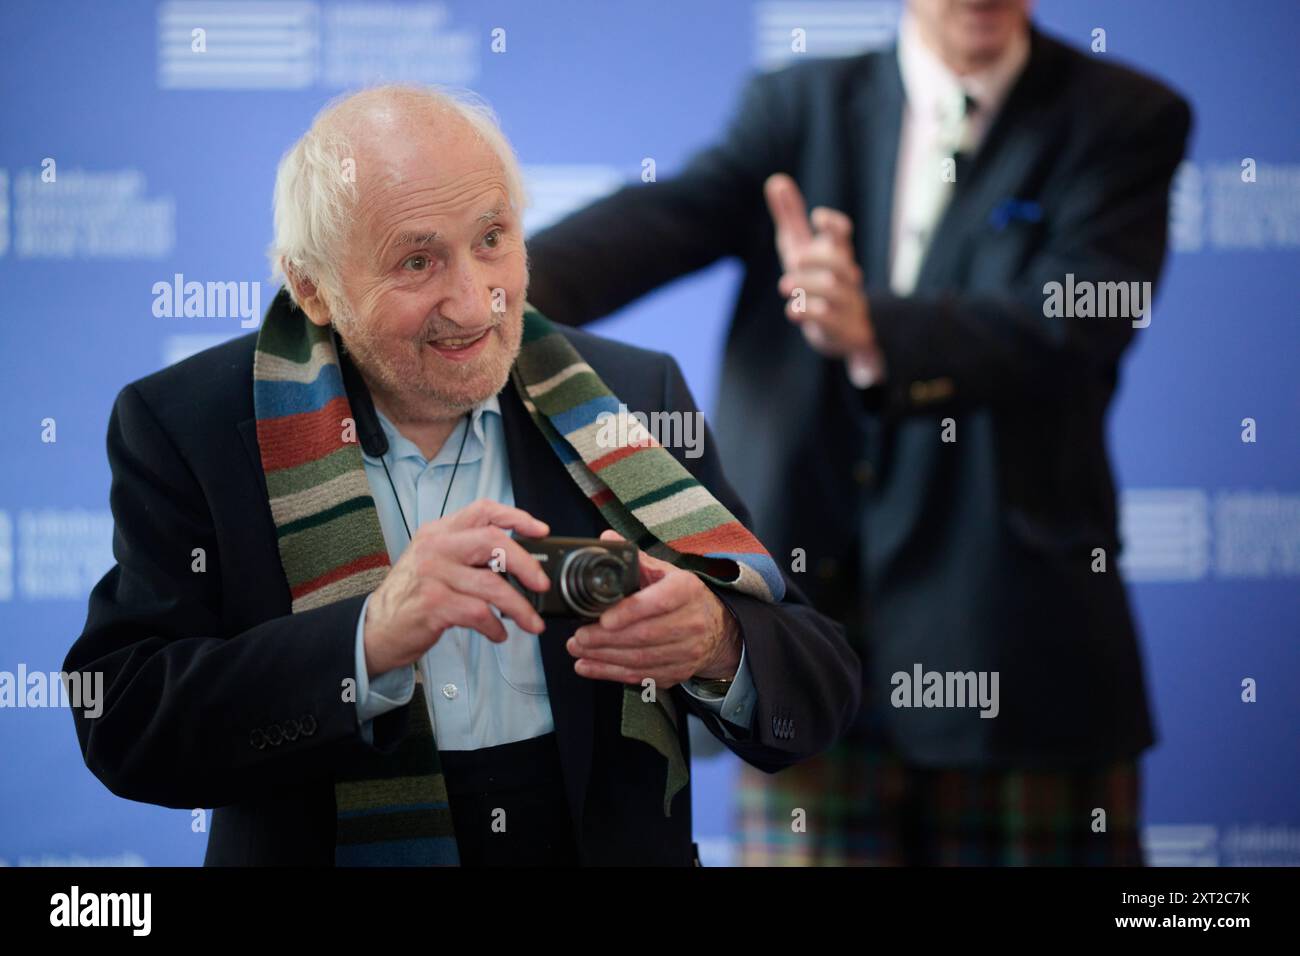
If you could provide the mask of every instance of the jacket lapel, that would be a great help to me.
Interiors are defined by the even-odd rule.
[[[869,59],[875,74],[858,83],[850,113],[849,136],[853,141],[848,155],[864,157],[864,167],[855,184],[860,193],[848,208],[855,209],[864,227],[859,230],[858,251],[868,285],[888,286],[890,272],[889,265],[893,211],[894,183],[904,98],[896,51],[892,50]]]
[[[1050,131],[1056,71],[1052,63],[1056,52],[1050,40],[1031,30],[1029,59],[961,180],[957,183],[951,199],[941,218],[922,262],[916,284],[917,290],[947,287],[955,280],[955,273],[988,226],[991,214],[1001,202],[1019,197],[1036,164],[1055,141]]]
[[[526,411],[512,383],[508,383],[499,396],[515,506],[548,523],[552,535],[594,537],[605,527],[598,512],[577,486]],[[574,672],[574,660],[564,646],[577,625],[572,622],[548,621],[545,631],[538,637],[569,803],[577,834],[581,835],[583,810],[592,764],[595,716],[595,682]]]

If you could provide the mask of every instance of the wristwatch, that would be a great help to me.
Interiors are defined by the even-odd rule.
[[[733,678],[692,678],[692,681],[696,688],[710,694],[720,697],[725,697],[728,692],[730,687],[733,682]]]
[[[691,680],[696,688],[705,692],[720,697],[725,697],[734,681],[734,676],[730,678],[708,678],[692,677]],[[734,612],[725,602],[721,602],[724,609],[736,628],[736,632],[740,634],[739,621]]]

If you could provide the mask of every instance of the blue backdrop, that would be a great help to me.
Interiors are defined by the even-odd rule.
[[[648,5],[595,0],[403,3],[273,0],[269,2],[6,2],[0,10],[0,441],[0,676],[56,671],[83,624],[87,591],[112,562],[104,436],[112,400],[123,383],[243,331],[239,317],[169,318],[154,314],[155,282],[257,282],[263,309],[275,290],[265,280],[275,162],[326,99],[363,82],[403,79],[471,86],[494,104],[524,163],[534,201],[530,229],[638,174],[647,157],[667,176],[720,129],[747,74],[788,60],[790,28],[806,27],[808,56],[841,54],[890,41],[898,18],[896,1],[664,0]],[[1300,863],[1300,600],[1300,391],[1296,376],[1300,223],[1300,111],[1294,63],[1300,8],[1293,0],[1147,0],[1039,0],[1038,22],[1071,42],[1116,59],[1163,77],[1195,104],[1192,151],[1174,186],[1173,248],[1152,323],[1129,355],[1110,434],[1124,494],[1125,562],[1141,627],[1161,741],[1145,760],[1146,845],[1154,864]],[[20,695],[0,708],[0,863],[196,864],[203,857],[205,816],[115,799],[82,766],[69,713]],[[668,288],[603,323],[602,332],[676,354],[702,406],[712,407],[721,334],[738,271],[727,263]],[[695,825],[708,862],[727,860],[728,792],[737,763],[729,754],[696,760]]]

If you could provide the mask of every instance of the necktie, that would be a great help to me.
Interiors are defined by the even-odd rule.
[[[973,116],[977,108],[976,101],[957,89],[952,97],[937,110],[937,121],[924,125],[924,140],[920,148],[921,165],[910,171],[904,180],[905,193],[899,212],[904,224],[898,239],[891,268],[890,287],[896,295],[909,295],[914,289],[921,265],[940,217],[950,199],[955,182],[962,179],[969,167],[969,159],[974,153]],[[864,389],[878,383],[885,377],[882,353],[874,351],[846,356],[846,369],[849,380],[857,388]]]
[[[903,223],[891,269],[891,289],[898,295],[909,295],[914,289],[921,265],[940,218],[950,199],[955,183],[968,168],[967,160],[973,151],[971,118],[976,109],[975,101],[957,89],[952,97],[938,108],[937,122],[926,125],[926,137],[920,149],[920,165],[905,178],[905,193],[900,213]]]

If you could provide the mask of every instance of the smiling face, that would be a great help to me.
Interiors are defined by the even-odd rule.
[[[328,295],[312,321],[332,321],[383,410],[410,419],[434,420],[454,418],[502,389],[520,347],[527,269],[522,224],[510,204],[506,175],[496,154],[454,113],[385,111],[356,120],[352,142],[366,144],[356,151],[357,200],[338,273],[343,300]]]

